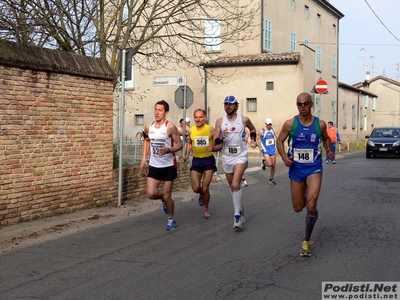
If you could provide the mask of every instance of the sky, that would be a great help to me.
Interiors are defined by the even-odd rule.
[[[339,81],[350,85],[364,80],[366,71],[371,71],[371,78],[382,75],[392,79],[400,81],[400,0],[330,0],[329,2],[341,12],[345,15],[339,22]]]

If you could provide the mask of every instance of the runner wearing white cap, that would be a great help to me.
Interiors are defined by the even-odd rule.
[[[226,115],[217,119],[216,121],[214,135],[214,140],[217,145],[222,144],[222,166],[230,187],[232,194],[234,209],[234,221],[233,228],[242,228],[244,221],[244,207],[242,204],[242,200],[241,179],[248,165],[248,159],[247,146],[244,140],[246,126],[250,130],[250,144],[253,149],[257,146],[256,141],[257,132],[255,127],[248,117],[238,114],[237,113],[239,102],[234,96],[227,96],[224,101],[224,107]]]
[[[276,168],[276,140],[278,136],[276,132],[272,126],[272,118],[266,118],[265,122],[266,128],[262,128],[258,133],[257,142],[260,150],[264,157],[262,161],[262,169],[265,170],[266,166],[270,167],[270,171],[269,184],[276,185],[276,183],[274,180],[274,176]]]

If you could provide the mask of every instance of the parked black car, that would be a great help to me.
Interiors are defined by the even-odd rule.
[[[366,135],[367,140],[366,151],[366,158],[370,158],[374,156],[395,156],[400,157],[400,127],[377,127],[372,130],[371,135]]]

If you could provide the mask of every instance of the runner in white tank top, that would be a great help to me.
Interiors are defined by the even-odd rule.
[[[238,162],[247,162],[248,160],[247,146],[243,138],[246,134],[245,130],[245,126],[243,124],[241,115],[237,114],[236,120],[229,120],[227,116],[224,116],[222,120],[222,125],[221,127],[223,130],[227,128],[227,132],[228,134],[226,138],[224,138],[223,144],[222,161],[228,165],[232,165]]]
[[[244,207],[242,204],[242,198],[241,181],[248,164],[248,160],[247,147],[244,141],[245,131],[246,126],[250,131],[251,145],[252,149],[256,147],[256,129],[249,118],[241,115],[237,115],[238,105],[238,100],[233,96],[227,96],[224,101],[224,108],[227,115],[217,119],[215,127],[214,141],[218,144],[223,144],[222,164],[225,174],[231,189],[234,207],[234,221],[233,228],[242,228],[243,223],[245,222],[244,215]]]
[[[174,217],[174,202],[172,198],[172,190],[174,181],[177,177],[177,166],[175,156],[175,152],[180,150],[184,147],[177,128],[173,123],[166,120],[169,110],[169,105],[166,101],[162,100],[156,103],[154,107],[154,114],[155,120],[150,124],[146,124],[143,134],[144,138],[142,161],[140,165],[140,171],[143,175],[145,172],[144,168],[146,164],[148,155],[150,154],[149,165],[149,171],[147,175],[147,197],[151,199],[160,199],[163,203],[163,210],[169,216],[166,231],[174,230],[176,226],[176,221]],[[161,182],[163,182],[162,191],[158,189]]]
[[[169,148],[173,147],[173,139],[168,135],[167,128],[169,121],[165,119],[165,121],[160,128],[156,128],[156,121],[153,121],[150,126],[148,135],[150,140],[150,156],[149,165],[153,167],[163,168],[164,167],[172,166],[176,165],[176,161],[175,154],[171,152],[163,155],[159,155],[159,151],[162,147]]]

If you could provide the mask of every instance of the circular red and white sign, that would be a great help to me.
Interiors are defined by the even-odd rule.
[[[326,81],[322,79],[320,79],[316,82],[315,87],[315,91],[320,94],[323,94],[327,92],[328,90],[328,85]]]

